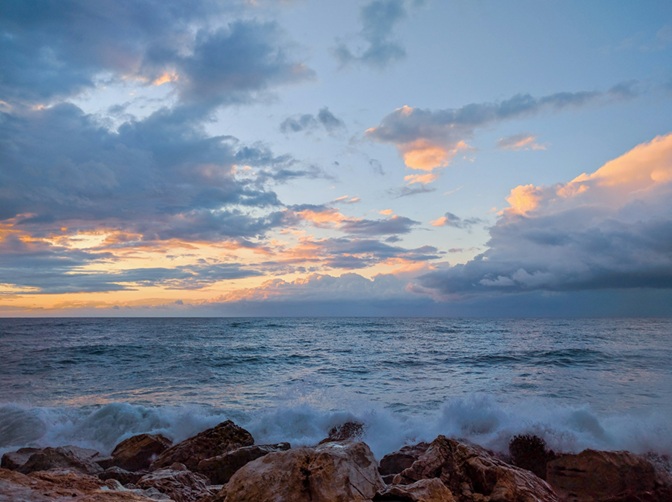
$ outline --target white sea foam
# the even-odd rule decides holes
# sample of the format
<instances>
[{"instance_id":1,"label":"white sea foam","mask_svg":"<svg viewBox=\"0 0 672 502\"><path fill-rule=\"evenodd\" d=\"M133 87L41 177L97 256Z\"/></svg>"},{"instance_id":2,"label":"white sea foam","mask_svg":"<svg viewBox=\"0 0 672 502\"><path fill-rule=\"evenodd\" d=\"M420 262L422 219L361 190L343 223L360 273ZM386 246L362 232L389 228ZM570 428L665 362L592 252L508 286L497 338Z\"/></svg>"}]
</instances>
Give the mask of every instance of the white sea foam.
<instances>
[{"instance_id":1,"label":"white sea foam","mask_svg":"<svg viewBox=\"0 0 672 502\"><path fill-rule=\"evenodd\" d=\"M479 395L447 402L438 412L413 415L395 413L379 407L332 411L301 403L246 413L201 406L151 407L120 403L107 404L96 408L53 408L5 404L0 406L0 454L26 446L55 446L72 444L109 453L119 441L138 433L162 433L177 442L230 418L251 432L258 444L288 441L295 446L315 444L325 437L331 427L349 421L359 421L365 424L363 439L378 458L407 444L423 441L430 441L440 434L469 440L493 450L505 452L512 435L532 433L544 438L548 446L556 451L575 452L588 448L672 454L672 427L664 414L655 412L648 415L599 415L587 407L558 407L549 402L531 401L514 405L501 403L491 396Z\"/></svg>"}]
</instances>

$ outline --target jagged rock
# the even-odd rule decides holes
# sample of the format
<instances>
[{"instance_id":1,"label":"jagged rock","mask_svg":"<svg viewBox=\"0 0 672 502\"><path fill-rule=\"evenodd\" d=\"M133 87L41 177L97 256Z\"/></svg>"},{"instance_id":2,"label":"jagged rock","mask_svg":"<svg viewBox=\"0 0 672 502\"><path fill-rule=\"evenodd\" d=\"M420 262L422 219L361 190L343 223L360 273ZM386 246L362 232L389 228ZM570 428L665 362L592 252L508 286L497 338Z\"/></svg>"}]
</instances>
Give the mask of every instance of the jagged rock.
<instances>
[{"instance_id":1,"label":"jagged rock","mask_svg":"<svg viewBox=\"0 0 672 502\"><path fill-rule=\"evenodd\" d=\"M149 473L142 477L136 484L139 488L144 489L154 488L167 495L176 502L193 502L212 495L208 487L209 483L206 477L190 471L182 464L177 463L166 469L160 469Z\"/></svg>"},{"instance_id":2,"label":"jagged rock","mask_svg":"<svg viewBox=\"0 0 672 502\"><path fill-rule=\"evenodd\" d=\"M145 475L148 471L128 471L117 466L113 466L104 470L102 473L98 474L99 479L103 480L107 480L111 479L119 481L123 485L134 484Z\"/></svg>"},{"instance_id":3,"label":"jagged rock","mask_svg":"<svg viewBox=\"0 0 672 502\"><path fill-rule=\"evenodd\" d=\"M374 496L373 501L378 502L454 502L455 500L450 490L437 478L431 478L418 481L409 485L395 485L389 486Z\"/></svg>"},{"instance_id":4,"label":"jagged rock","mask_svg":"<svg viewBox=\"0 0 672 502\"><path fill-rule=\"evenodd\" d=\"M319 445L329 442L333 442L356 441L361 439L364 431L364 423L348 421L340 425L335 426L330 429L328 433L328 437L320 441Z\"/></svg>"},{"instance_id":5,"label":"jagged rock","mask_svg":"<svg viewBox=\"0 0 672 502\"><path fill-rule=\"evenodd\" d=\"M70 468L86 474L98 474L104 470L94 461L99 455L98 451L72 446L63 446L55 448L49 447L37 451L31 454L27 461L17 469L20 473L27 474L32 472L60 468Z\"/></svg>"},{"instance_id":6,"label":"jagged rock","mask_svg":"<svg viewBox=\"0 0 672 502\"><path fill-rule=\"evenodd\" d=\"M429 446L427 450L411 466L395 476L393 484L411 484L422 479L439 478L450 490L457 501L462 502L477 500L493 502L554 502L560 500L548 484L530 472L507 464L491 455L485 449L472 445L468 445L439 435Z\"/></svg>"},{"instance_id":7,"label":"jagged rock","mask_svg":"<svg viewBox=\"0 0 672 502\"><path fill-rule=\"evenodd\" d=\"M547 467L547 480L556 491L567 499L578 501L665 500L672 500L667 498L670 494L669 475L664 480L651 462L640 456L627 452L614 452L586 450L576 455L564 455L549 463Z\"/></svg>"},{"instance_id":8,"label":"jagged rock","mask_svg":"<svg viewBox=\"0 0 672 502\"><path fill-rule=\"evenodd\" d=\"M359 442L349 442L344 444L336 443L326 443L313 448L297 448L282 452L271 453L249 463L236 472L225 487L213 498L213 502L256 502L260 501L315 502L342 502L369 501L384 485L377 470L375 458L366 444Z\"/></svg>"},{"instance_id":9,"label":"jagged rock","mask_svg":"<svg viewBox=\"0 0 672 502\"><path fill-rule=\"evenodd\" d=\"M31 455L39 451L39 448L22 448L14 452L9 452L4 454L0 462L0 467L12 470L17 470L25 464L29 459Z\"/></svg>"},{"instance_id":10,"label":"jagged rock","mask_svg":"<svg viewBox=\"0 0 672 502\"><path fill-rule=\"evenodd\" d=\"M211 483L216 484L223 484L227 483L233 474L239 469L248 463L271 452L284 451L290 449L290 443L279 443L274 445L255 445L242 447L221 455L200 461L197 467L197 471L210 479Z\"/></svg>"},{"instance_id":11,"label":"jagged rock","mask_svg":"<svg viewBox=\"0 0 672 502\"><path fill-rule=\"evenodd\" d=\"M545 441L536 435L526 434L514 436L509 443L509 452L512 464L518 467L529 470L542 479L546 480L546 467L548 462L556 458L555 453L551 450L547 450Z\"/></svg>"},{"instance_id":12,"label":"jagged rock","mask_svg":"<svg viewBox=\"0 0 672 502\"><path fill-rule=\"evenodd\" d=\"M148 468L152 462L160 454L171 447L172 443L169 439L161 435L156 434L140 434L127 439L119 443L112 452L112 464L128 471L135 471Z\"/></svg>"},{"instance_id":13,"label":"jagged rock","mask_svg":"<svg viewBox=\"0 0 672 502\"><path fill-rule=\"evenodd\" d=\"M243 446L250 446L254 444L254 439L248 431L228 420L204 431L164 451L152 464L150 468L154 470L171 465L176 462L183 463L191 470L196 472L200 461L223 454Z\"/></svg>"},{"instance_id":14,"label":"jagged rock","mask_svg":"<svg viewBox=\"0 0 672 502\"><path fill-rule=\"evenodd\" d=\"M386 455L380 460L379 467L379 471L386 483L391 483L395 475L401 472L412 465L428 448L430 444L422 442L415 445L408 445L395 452Z\"/></svg>"},{"instance_id":15,"label":"jagged rock","mask_svg":"<svg viewBox=\"0 0 672 502\"><path fill-rule=\"evenodd\" d=\"M88 502L153 502L153 499L129 490L121 488L113 481L104 482L93 476L70 470L62 470L40 471L26 475L16 471L0 468L0 501L24 502L47 502L69 500L84 500Z\"/></svg>"}]
</instances>

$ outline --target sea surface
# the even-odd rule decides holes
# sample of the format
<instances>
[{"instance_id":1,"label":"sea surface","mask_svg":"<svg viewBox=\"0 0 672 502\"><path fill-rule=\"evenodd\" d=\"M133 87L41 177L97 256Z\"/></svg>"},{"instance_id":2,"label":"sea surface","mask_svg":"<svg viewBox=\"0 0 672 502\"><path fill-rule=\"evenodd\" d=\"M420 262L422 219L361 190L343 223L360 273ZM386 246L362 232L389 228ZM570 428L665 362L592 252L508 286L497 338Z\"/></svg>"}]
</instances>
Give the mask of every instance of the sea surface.
<instances>
[{"instance_id":1,"label":"sea surface","mask_svg":"<svg viewBox=\"0 0 672 502\"><path fill-rule=\"evenodd\" d=\"M435 438L439 434L465 438L495 450L505 451L512 434L533 433L542 436L550 447L563 451L579 451L586 447L672 454L672 319L518 320L382 318L82 318L76 319L0 319L0 454L20 447L74 444L109 452L120 440L142 432L163 433L178 441L229 418L250 431L258 443L289 441L294 445L313 444L324 438L329 428L349 419L365 423L364 439L379 457L406 444Z\"/></svg>"}]
</instances>

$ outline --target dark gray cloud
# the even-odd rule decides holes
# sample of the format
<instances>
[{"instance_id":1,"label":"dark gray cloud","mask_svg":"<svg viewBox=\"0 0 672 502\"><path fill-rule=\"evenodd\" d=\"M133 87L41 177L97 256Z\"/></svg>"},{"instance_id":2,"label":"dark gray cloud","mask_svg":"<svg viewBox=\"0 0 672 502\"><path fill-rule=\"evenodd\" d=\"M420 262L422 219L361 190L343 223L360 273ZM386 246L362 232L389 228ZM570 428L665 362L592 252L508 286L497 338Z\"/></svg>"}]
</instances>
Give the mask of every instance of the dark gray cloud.
<instances>
[{"instance_id":1,"label":"dark gray cloud","mask_svg":"<svg viewBox=\"0 0 672 502\"><path fill-rule=\"evenodd\" d=\"M406 217L398 216L380 220L368 220L366 219L356 220L345 221L341 227L343 231L353 234L374 235L392 235L409 233L419 222L413 220Z\"/></svg>"},{"instance_id":2,"label":"dark gray cloud","mask_svg":"<svg viewBox=\"0 0 672 502\"><path fill-rule=\"evenodd\" d=\"M281 204L274 192L261 184L274 175L280 178L301 175L300 171L290 173L282 170L294 162L290 157L275 157L261 146L241 146L235 138L228 136L211 137L205 134L198 124L191 123L180 110L161 110L144 120L126 123L115 133L103 128L90 116L71 104L61 104L47 109L0 115L1 148L0 163L11 168L0 170L0 219L18 218L18 224L38 230L66 223L73 226L95 221L125 230L141 232L150 239L181 237L217 239L254 236L279 223L280 217L273 213ZM236 163L257 167L265 173L261 179L238 178L233 167Z\"/></svg>"},{"instance_id":3,"label":"dark gray cloud","mask_svg":"<svg viewBox=\"0 0 672 502\"><path fill-rule=\"evenodd\" d=\"M93 3L81 0L44 1L34 0L10 0L0 5L0 65L3 69L3 77L0 81L0 99L10 103L35 103L68 97L94 86L98 77L114 80L130 77L149 84L166 73L175 73L179 78L174 82L184 103L204 109L223 104L244 102L273 85L310 78L313 72L289 57L289 44L276 24L234 19L240 12L241 2L150 0L139 2L127 0L104 0ZM215 27L216 20L221 24L225 17L230 21L225 27Z\"/></svg>"},{"instance_id":4,"label":"dark gray cloud","mask_svg":"<svg viewBox=\"0 0 672 502\"><path fill-rule=\"evenodd\" d=\"M308 114L296 115L285 119L280 125L280 131L286 134L291 133L306 132L310 132L315 130L322 126L329 134L333 134L345 128L344 122L336 117L327 107L320 109L317 115Z\"/></svg>"},{"instance_id":5,"label":"dark gray cloud","mask_svg":"<svg viewBox=\"0 0 672 502\"><path fill-rule=\"evenodd\" d=\"M578 107L607 99L623 99L631 96L618 87L606 92L563 92L537 98L527 94L520 94L498 103L472 103L456 109L430 110L417 108L403 107L386 116L377 127L368 130L367 135L371 140L399 145L409 144L421 139L449 147L453 147L463 140L471 138L476 129L498 122L528 116L546 110L560 110L570 107Z\"/></svg>"},{"instance_id":6,"label":"dark gray cloud","mask_svg":"<svg viewBox=\"0 0 672 502\"><path fill-rule=\"evenodd\" d=\"M406 54L405 50L392 36L394 28L407 14L403 0L374 0L363 6L360 13L362 25L360 35L368 46L363 50L355 53L345 44L341 43L335 48L334 53L341 64L361 63L376 68L383 68L394 62L404 58Z\"/></svg>"},{"instance_id":7,"label":"dark gray cloud","mask_svg":"<svg viewBox=\"0 0 672 502\"><path fill-rule=\"evenodd\" d=\"M417 185L406 186L396 189L392 189L388 191L389 194L396 198L406 197L410 196L431 193L437 190L433 188L428 188L427 186L420 184L415 184Z\"/></svg>"},{"instance_id":8,"label":"dark gray cloud","mask_svg":"<svg viewBox=\"0 0 672 502\"><path fill-rule=\"evenodd\" d=\"M453 213L447 211L444 216L435 222L434 221L434 225L439 226L447 226L455 228L464 229L469 229L475 225L481 224L485 222L485 221L479 218L461 218Z\"/></svg>"}]
</instances>

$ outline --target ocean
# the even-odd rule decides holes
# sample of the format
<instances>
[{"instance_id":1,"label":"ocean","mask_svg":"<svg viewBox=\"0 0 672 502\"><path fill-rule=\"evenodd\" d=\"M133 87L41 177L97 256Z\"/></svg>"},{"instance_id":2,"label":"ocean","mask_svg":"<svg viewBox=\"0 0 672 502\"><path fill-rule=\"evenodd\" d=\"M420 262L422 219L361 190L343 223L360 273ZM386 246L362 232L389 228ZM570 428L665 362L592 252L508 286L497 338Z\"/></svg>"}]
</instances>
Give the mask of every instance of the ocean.
<instances>
[{"instance_id":1,"label":"ocean","mask_svg":"<svg viewBox=\"0 0 672 502\"><path fill-rule=\"evenodd\" d=\"M378 458L408 443L431 440L440 434L467 439L497 451L505 451L512 435L529 432L540 436L556 451L578 451L588 448L672 454L672 319L591 319L291 318L57 318L51 319L0 319L0 454L26 446L80 445L108 453L118 442L139 432L163 433L177 442L229 418L251 432L259 444L289 441L293 446L313 444L324 438L331 427L351 419L365 423L364 439Z\"/></svg>"}]
</instances>

